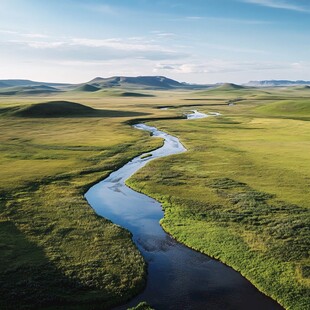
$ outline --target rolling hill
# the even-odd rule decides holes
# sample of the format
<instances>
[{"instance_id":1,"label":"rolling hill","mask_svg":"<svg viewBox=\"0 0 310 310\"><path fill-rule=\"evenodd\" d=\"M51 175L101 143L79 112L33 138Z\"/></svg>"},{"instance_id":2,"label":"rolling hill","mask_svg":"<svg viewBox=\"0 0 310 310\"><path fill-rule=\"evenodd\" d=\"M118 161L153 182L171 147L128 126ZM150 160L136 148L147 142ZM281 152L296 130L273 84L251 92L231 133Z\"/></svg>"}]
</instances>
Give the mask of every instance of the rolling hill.
<instances>
[{"instance_id":1,"label":"rolling hill","mask_svg":"<svg viewBox=\"0 0 310 310\"><path fill-rule=\"evenodd\" d=\"M163 76L141 76L135 77L117 76L107 78L97 77L86 84L92 85L96 87L103 88L116 88L139 89L161 90L178 89L204 89L211 86L207 85L192 84L182 83L177 81Z\"/></svg>"},{"instance_id":2,"label":"rolling hill","mask_svg":"<svg viewBox=\"0 0 310 310\"><path fill-rule=\"evenodd\" d=\"M60 90L54 87L53 87L46 85L34 85L32 86L14 86L10 87L0 88L0 95L8 95L6 96L15 95L25 95L42 94L46 94L50 93L59 92Z\"/></svg>"},{"instance_id":3,"label":"rolling hill","mask_svg":"<svg viewBox=\"0 0 310 310\"><path fill-rule=\"evenodd\" d=\"M225 83L213 89L216 90L226 91L237 90L243 89L246 87L243 87L243 86L231 83Z\"/></svg>"},{"instance_id":4,"label":"rolling hill","mask_svg":"<svg viewBox=\"0 0 310 310\"><path fill-rule=\"evenodd\" d=\"M74 89L74 91L89 92L94 92L100 90L100 88L93 85L87 84L88 83L84 84Z\"/></svg>"},{"instance_id":5,"label":"rolling hill","mask_svg":"<svg viewBox=\"0 0 310 310\"><path fill-rule=\"evenodd\" d=\"M117 110L109 110L95 109L85 105L79 103L67 101L50 101L46 102L40 103L23 106L19 106L0 109L0 114L11 117L40 118L58 118L62 117L66 118L77 117L126 117L141 116L148 115L147 113L127 111Z\"/></svg>"},{"instance_id":6,"label":"rolling hill","mask_svg":"<svg viewBox=\"0 0 310 310\"><path fill-rule=\"evenodd\" d=\"M78 103L66 101L51 101L42 103L29 105L18 109L11 113L13 116L26 117L55 117L78 116L82 116L95 114L96 110L92 108Z\"/></svg>"},{"instance_id":7,"label":"rolling hill","mask_svg":"<svg viewBox=\"0 0 310 310\"><path fill-rule=\"evenodd\" d=\"M71 85L67 83L59 83L41 82L23 79L7 79L5 80L0 80L0 87L7 87L26 86L41 86L43 85L53 87L63 87Z\"/></svg>"},{"instance_id":8,"label":"rolling hill","mask_svg":"<svg viewBox=\"0 0 310 310\"><path fill-rule=\"evenodd\" d=\"M118 87L150 89L163 89L180 88L184 87L184 84L168 78L161 76L140 76L136 77L114 76L116 77L104 78L98 77L88 82L88 84L98 87L102 88L113 87Z\"/></svg>"},{"instance_id":9,"label":"rolling hill","mask_svg":"<svg viewBox=\"0 0 310 310\"><path fill-rule=\"evenodd\" d=\"M260 81L251 81L243 85L246 85L244 86L261 87L274 87L279 86L277 87L286 86L291 86L306 85L310 85L310 81L299 80L295 81L289 80L262 80Z\"/></svg>"},{"instance_id":10,"label":"rolling hill","mask_svg":"<svg viewBox=\"0 0 310 310\"><path fill-rule=\"evenodd\" d=\"M9 85L1 81L0 82L0 88L7 87L9 87Z\"/></svg>"}]
</instances>

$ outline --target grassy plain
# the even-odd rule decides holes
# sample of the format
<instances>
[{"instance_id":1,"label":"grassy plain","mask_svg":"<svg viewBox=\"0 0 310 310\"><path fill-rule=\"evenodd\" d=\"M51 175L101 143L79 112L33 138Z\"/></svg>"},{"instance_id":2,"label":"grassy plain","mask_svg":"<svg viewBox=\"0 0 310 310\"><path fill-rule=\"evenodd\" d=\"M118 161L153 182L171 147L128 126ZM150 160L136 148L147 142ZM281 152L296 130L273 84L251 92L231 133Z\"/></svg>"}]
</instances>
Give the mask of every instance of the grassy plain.
<instances>
[{"instance_id":1,"label":"grassy plain","mask_svg":"<svg viewBox=\"0 0 310 310\"><path fill-rule=\"evenodd\" d=\"M310 186L310 91L304 90L268 89L269 94L263 94L267 90L237 89L228 91L213 90L200 92L193 94L209 102L223 103L236 100L233 106L199 106L199 110L205 112L214 111L223 113L222 117L217 117L188 121L177 120L152 122L152 125L179 137L189 152L153 161L127 181L130 186L151 196L162 202L165 212L165 216L161 223L165 230L181 242L195 249L217 258L238 270L261 290L278 301L287 309L308 309L309 305L310 265L309 256L309 233L310 215L309 208Z\"/></svg>"},{"instance_id":2,"label":"grassy plain","mask_svg":"<svg viewBox=\"0 0 310 310\"><path fill-rule=\"evenodd\" d=\"M145 264L140 254L131 241L130 233L95 214L82 197L89 185L103 178L133 157L159 146L161 142L144 136L140 131L132 129L125 122L128 118L121 108L115 107L113 114L85 117L75 117L41 118L35 112L35 117L14 117L7 114L0 116L1 139L0 184L1 191L0 210L0 309L30 308L103 309L124 301L143 288L145 281ZM29 103L44 102L50 98L8 98L1 98L2 108L22 106L27 110ZM131 117L141 115L129 106ZM93 106L101 108L100 104L93 102Z\"/></svg>"},{"instance_id":3,"label":"grassy plain","mask_svg":"<svg viewBox=\"0 0 310 310\"><path fill-rule=\"evenodd\" d=\"M125 300L142 289L145 280L145 263L131 241L129 233L95 214L83 199L83 194L90 185L103 178L133 157L159 146L162 142L152 138L146 133L129 128L128 122L141 118L173 117L195 108L203 112L220 112L224 116L195 120L157 120L152 124L180 138L189 152L151 162L128 181L131 186L152 196L162 202L165 209L165 217L162 221L163 227L177 239L191 247L215 257L238 270L263 291L277 300L288 309L308 309L310 267L308 255L309 244L310 122L310 91L306 89L242 89L227 85L219 89L200 91L142 91L150 97L121 95L127 90L113 90L93 92L69 92L38 96L4 96L0 97L1 160L0 164L1 176L0 224L1 234L0 280L1 308L32 307L86 309L106 308ZM28 109L29 104L63 100L84 104L93 108L113 111L87 117L83 116L47 118L18 116L7 113L8 109ZM159 106L171 106L170 110L158 110Z\"/></svg>"}]
</instances>

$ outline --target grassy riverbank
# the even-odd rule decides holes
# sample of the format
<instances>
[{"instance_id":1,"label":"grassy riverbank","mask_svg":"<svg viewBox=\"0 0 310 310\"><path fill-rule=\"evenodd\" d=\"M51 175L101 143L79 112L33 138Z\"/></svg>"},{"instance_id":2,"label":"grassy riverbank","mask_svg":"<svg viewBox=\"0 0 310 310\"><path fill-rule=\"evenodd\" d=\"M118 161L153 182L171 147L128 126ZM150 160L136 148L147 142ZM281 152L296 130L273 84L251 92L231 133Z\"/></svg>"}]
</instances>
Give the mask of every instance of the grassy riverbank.
<instances>
[{"instance_id":1,"label":"grassy riverbank","mask_svg":"<svg viewBox=\"0 0 310 310\"><path fill-rule=\"evenodd\" d=\"M189 152L152 162L141 170L128 181L130 186L151 196L162 202L165 210L165 217L161 223L166 231L188 246L217 258L238 270L261 290L278 301L287 309L307 309L309 305L309 230L310 130L310 93L303 93L307 98L298 98L298 92L282 93L283 101L278 89L266 100L251 99L262 95L258 92L244 93L243 100L232 106L215 107L211 110L221 112L225 116L189 121L152 122L152 125L179 137ZM215 94L224 100L234 99L234 92ZM214 91L203 92L204 99L214 98ZM206 107L199 107L200 111L211 111ZM288 96L296 96L291 100L286 100ZM238 97L243 93L238 89Z\"/></svg>"},{"instance_id":2,"label":"grassy riverbank","mask_svg":"<svg viewBox=\"0 0 310 310\"><path fill-rule=\"evenodd\" d=\"M180 138L189 152L151 162L129 181L130 185L162 201L165 208L164 228L176 238L187 245L217 258L238 270L264 292L276 299L288 309L307 309L309 286L309 260L307 255L309 235L309 191L310 169L308 155L310 151L309 105L310 95L308 89L225 89L190 92L186 91L149 91L149 97L131 96L117 96L109 91L94 93L70 92L47 96L7 96L0 99L1 158L0 243L1 254L0 261L0 308L100 309L122 302L142 289L145 282L145 263L132 243L130 233L95 215L82 197L87 188L133 157L159 146L162 142L150 137L147 133L128 127L133 119L181 116L184 112L194 109L204 112L221 112L223 116L197 120L158 120L152 124ZM51 102L56 115L39 115L43 111L32 104ZM65 113L57 116L56 102L62 102L67 109ZM70 104L78 103L103 111L97 112ZM158 110L162 106L171 106L170 110Z\"/></svg>"},{"instance_id":3,"label":"grassy riverbank","mask_svg":"<svg viewBox=\"0 0 310 310\"><path fill-rule=\"evenodd\" d=\"M116 114L114 118L98 117L94 115L90 118L77 115L73 118L41 118L39 114L34 118L1 116L1 156L0 167L1 173L0 246L1 250L0 263L0 309L72 308L77 309L103 309L124 301L140 291L145 283L146 272L144 260L131 241L130 233L95 214L83 198L86 189L135 156L160 145L160 141L144 137L140 131L132 129L123 123L128 118L121 118ZM120 117L124 114L119 108Z\"/></svg>"}]
</instances>

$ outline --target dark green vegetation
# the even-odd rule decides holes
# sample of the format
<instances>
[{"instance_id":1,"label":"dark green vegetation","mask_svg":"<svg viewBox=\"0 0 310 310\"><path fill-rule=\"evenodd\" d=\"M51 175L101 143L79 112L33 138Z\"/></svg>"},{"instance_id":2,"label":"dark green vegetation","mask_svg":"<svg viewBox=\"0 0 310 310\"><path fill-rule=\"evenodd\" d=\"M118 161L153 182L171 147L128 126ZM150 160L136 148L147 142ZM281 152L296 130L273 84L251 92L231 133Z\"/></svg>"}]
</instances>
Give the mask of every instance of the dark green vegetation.
<instances>
[{"instance_id":1,"label":"dark green vegetation","mask_svg":"<svg viewBox=\"0 0 310 310\"><path fill-rule=\"evenodd\" d=\"M144 155L143 155L139 158L143 159L153 156L151 155L153 154L149 153Z\"/></svg>"},{"instance_id":2,"label":"dark green vegetation","mask_svg":"<svg viewBox=\"0 0 310 310\"><path fill-rule=\"evenodd\" d=\"M0 96L15 95L35 95L46 94L44 95L51 93L59 92L59 90L53 87L44 85L41 85L37 86L21 86L2 88L0 86Z\"/></svg>"},{"instance_id":3,"label":"dark green vegetation","mask_svg":"<svg viewBox=\"0 0 310 310\"><path fill-rule=\"evenodd\" d=\"M125 111L120 111L97 109L92 108L78 103L65 101L51 101L49 102L39 103L30 105L13 107L5 108L0 111L0 115L1 113L11 116L23 117L28 118L39 118L72 117L124 117L133 116L148 115L145 113Z\"/></svg>"},{"instance_id":4,"label":"dark green vegetation","mask_svg":"<svg viewBox=\"0 0 310 310\"><path fill-rule=\"evenodd\" d=\"M87 84L84 84L74 89L75 91L88 92L94 92L100 90L100 88L86 83Z\"/></svg>"},{"instance_id":5,"label":"dark green vegetation","mask_svg":"<svg viewBox=\"0 0 310 310\"><path fill-rule=\"evenodd\" d=\"M220 259L242 273L260 289L277 300L288 309L307 309L309 302L309 231L310 131L309 112L310 98L309 89L283 88L266 89L240 88L226 85L230 90L213 89L201 91L147 91L155 97L124 96L118 94L132 92L127 89L58 92L45 96L3 96L0 100L1 195L0 206L0 308L97 309L107 308L124 301L141 290L145 282L145 263L131 241L129 233L96 215L82 198L87 188L129 160L160 145L161 141L150 137L147 133L128 127L133 119L159 119L152 124L180 138L189 152L151 162L128 181L130 185L162 201L165 209L165 217L162 221L163 227L176 238L191 247ZM178 117L195 108L203 112L221 112L223 116L190 121L159 118ZM159 110L160 106L170 106L175 109ZM134 93L144 93L144 88ZM49 111L57 111L52 116Z\"/></svg>"},{"instance_id":6,"label":"dark green vegetation","mask_svg":"<svg viewBox=\"0 0 310 310\"><path fill-rule=\"evenodd\" d=\"M125 119L116 116L107 122L107 118L78 118L43 118L11 117L1 116L1 153L0 248L0 309L32 309L44 308L53 309L104 309L124 301L142 289L145 283L145 264L141 256L131 241L130 233L102 218L97 217L82 197L87 188L132 158L159 145L160 141L150 140L137 130L131 129L127 125L120 123ZM121 111L118 116L124 117Z\"/></svg>"},{"instance_id":7,"label":"dark green vegetation","mask_svg":"<svg viewBox=\"0 0 310 310\"><path fill-rule=\"evenodd\" d=\"M121 93L121 96L124 97L153 97L153 95L140 93L134 92L125 92Z\"/></svg>"}]
</instances>

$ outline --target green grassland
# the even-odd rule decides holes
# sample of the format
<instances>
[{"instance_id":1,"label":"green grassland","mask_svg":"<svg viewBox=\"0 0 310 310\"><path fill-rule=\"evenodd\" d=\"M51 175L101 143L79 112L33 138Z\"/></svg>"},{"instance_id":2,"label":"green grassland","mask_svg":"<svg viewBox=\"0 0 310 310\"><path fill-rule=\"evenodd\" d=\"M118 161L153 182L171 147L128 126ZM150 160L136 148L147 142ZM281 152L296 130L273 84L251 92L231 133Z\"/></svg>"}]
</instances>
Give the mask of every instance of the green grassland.
<instances>
[{"instance_id":1,"label":"green grassland","mask_svg":"<svg viewBox=\"0 0 310 310\"><path fill-rule=\"evenodd\" d=\"M310 94L301 91L299 99L296 92L282 90L283 100L253 100L254 95L259 96L263 90L252 91L248 100L246 90L242 101L238 101L234 106L210 107L199 106L200 111L220 111L224 116L188 121L177 120L152 122L152 125L179 137L189 152L152 162L133 176L128 182L130 186L151 196L162 202L165 212L165 216L161 223L165 230L181 242L195 249L217 258L238 270L261 290L278 301L287 309L308 309L309 305L310 265L309 256L309 233L310 215L309 208L310 186L310 125L309 120ZM215 94L225 102L235 99L234 91L226 93ZM272 92L271 97L280 96L278 89ZM214 99L215 90L209 90L210 97ZM203 91L203 96L208 99L208 91Z\"/></svg>"},{"instance_id":2,"label":"green grassland","mask_svg":"<svg viewBox=\"0 0 310 310\"><path fill-rule=\"evenodd\" d=\"M83 195L89 186L101 179L133 157L160 145L161 141L144 137L140 131L132 129L124 122L129 119L125 112L133 116L140 116L138 112L117 109L112 113L99 113L98 117L92 113L91 118L87 117L89 110L86 106L63 105L62 117L50 117L46 112L46 105L28 105L35 98L24 100L18 98L18 107L4 101L5 113L0 117L1 137L1 158L0 167L1 173L0 246L1 250L0 263L0 309L34 308L102 309L126 300L141 290L145 283L145 264L140 254L131 241L131 235L127 231L96 215L83 199ZM8 106L15 111L22 111L27 113L8 113ZM55 108L54 104L47 104L47 108ZM73 113L74 117L69 117L68 112ZM82 115L78 114L82 106ZM41 118L37 113L42 112Z\"/></svg>"},{"instance_id":3,"label":"green grassland","mask_svg":"<svg viewBox=\"0 0 310 310\"><path fill-rule=\"evenodd\" d=\"M0 295L0 308L103 309L125 301L143 288L146 275L145 262L131 241L130 233L95 214L82 197L87 188L133 157L160 146L163 142L127 125L135 119L173 118L195 108L203 112L221 112L223 116L189 121L174 119L153 121L152 124L180 138L189 152L152 161L128 181L129 185L154 197L163 203L165 216L161 223L175 238L193 248L217 258L238 270L264 292L277 300L288 309L307 309L309 302L310 267L308 255L309 241L310 129L310 93L308 88L243 89L230 84L204 91L136 91L126 97L127 89L101 91L82 89L52 94L0 96L1 197L0 206ZM57 105L54 116L45 113L46 102L60 102L66 113L58 114ZM171 106L170 110L158 110L162 106ZM70 103L80 103L81 107Z\"/></svg>"}]
</instances>

